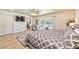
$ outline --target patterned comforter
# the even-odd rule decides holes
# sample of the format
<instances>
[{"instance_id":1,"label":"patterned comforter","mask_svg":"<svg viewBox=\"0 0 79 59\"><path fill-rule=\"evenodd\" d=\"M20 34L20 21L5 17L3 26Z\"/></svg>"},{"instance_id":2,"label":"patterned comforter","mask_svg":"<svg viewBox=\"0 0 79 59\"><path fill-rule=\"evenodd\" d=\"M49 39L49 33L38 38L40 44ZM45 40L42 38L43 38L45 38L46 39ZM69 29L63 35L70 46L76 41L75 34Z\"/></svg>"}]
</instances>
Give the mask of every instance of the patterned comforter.
<instances>
[{"instance_id":1,"label":"patterned comforter","mask_svg":"<svg viewBox=\"0 0 79 59\"><path fill-rule=\"evenodd\" d=\"M27 45L27 42L37 49L68 49L75 48L79 43L79 38L78 34L74 32L75 31L68 29L70 30L59 30L53 29L55 30L45 30L35 31L28 33L27 33L24 35L18 37L18 40L21 41L23 40L25 42L23 44Z\"/></svg>"}]
</instances>

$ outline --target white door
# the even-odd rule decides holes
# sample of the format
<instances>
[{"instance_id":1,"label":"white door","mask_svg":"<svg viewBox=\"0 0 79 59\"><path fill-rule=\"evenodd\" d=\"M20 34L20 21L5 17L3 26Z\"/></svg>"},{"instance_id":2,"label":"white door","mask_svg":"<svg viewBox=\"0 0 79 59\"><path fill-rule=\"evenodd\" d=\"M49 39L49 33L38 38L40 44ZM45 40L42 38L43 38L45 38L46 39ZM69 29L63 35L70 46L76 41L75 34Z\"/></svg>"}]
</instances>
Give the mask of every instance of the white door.
<instances>
[{"instance_id":1,"label":"white door","mask_svg":"<svg viewBox=\"0 0 79 59\"><path fill-rule=\"evenodd\" d=\"M6 24L5 17L2 15L0 15L0 35L4 35L6 32L6 27L5 24L6 26L5 22Z\"/></svg>"},{"instance_id":2,"label":"white door","mask_svg":"<svg viewBox=\"0 0 79 59\"><path fill-rule=\"evenodd\" d=\"M6 33L5 28L3 25L1 28L0 26L0 36L3 35L5 35L5 31Z\"/></svg>"},{"instance_id":3,"label":"white door","mask_svg":"<svg viewBox=\"0 0 79 59\"><path fill-rule=\"evenodd\" d=\"M12 18L13 20L12 16L8 15L4 16L6 17L6 34L8 34L12 33L13 29L13 23Z\"/></svg>"},{"instance_id":4,"label":"white door","mask_svg":"<svg viewBox=\"0 0 79 59\"><path fill-rule=\"evenodd\" d=\"M3 35L12 33L13 24L12 26L13 23L12 22L12 16L8 15L0 15L0 36Z\"/></svg>"}]
</instances>

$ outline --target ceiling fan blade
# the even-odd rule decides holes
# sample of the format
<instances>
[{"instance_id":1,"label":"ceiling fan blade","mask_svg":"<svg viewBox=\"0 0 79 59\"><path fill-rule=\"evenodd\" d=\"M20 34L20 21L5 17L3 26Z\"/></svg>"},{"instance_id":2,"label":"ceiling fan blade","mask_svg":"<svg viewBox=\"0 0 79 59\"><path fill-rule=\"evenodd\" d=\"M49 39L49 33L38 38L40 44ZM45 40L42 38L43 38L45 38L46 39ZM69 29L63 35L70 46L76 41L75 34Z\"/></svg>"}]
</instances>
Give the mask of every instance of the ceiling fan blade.
<instances>
[{"instance_id":1,"label":"ceiling fan blade","mask_svg":"<svg viewBox=\"0 0 79 59\"><path fill-rule=\"evenodd\" d=\"M39 11L35 9L31 9L30 11L38 14L39 12Z\"/></svg>"}]
</instances>

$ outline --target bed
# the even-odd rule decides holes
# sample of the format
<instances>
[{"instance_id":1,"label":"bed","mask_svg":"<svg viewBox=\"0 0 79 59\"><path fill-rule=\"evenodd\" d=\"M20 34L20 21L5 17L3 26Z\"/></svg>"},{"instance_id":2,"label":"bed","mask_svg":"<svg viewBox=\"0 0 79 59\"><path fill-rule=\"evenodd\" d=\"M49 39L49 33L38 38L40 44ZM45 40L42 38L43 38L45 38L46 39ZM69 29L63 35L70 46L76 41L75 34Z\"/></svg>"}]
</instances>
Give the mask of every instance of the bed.
<instances>
[{"instance_id":1,"label":"bed","mask_svg":"<svg viewBox=\"0 0 79 59\"><path fill-rule=\"evenodd\" d=\"M39 30L35 31L27 32L24 34L18 37L17 38L18 41L22 44L23 44L24 47L28 47L27 46L32 49L75 49L79 48L79 34L77 34L74 30L70 29L62 30L53 29L51 30L41 30L37 31Z\"/></svg>"}]
</instances>

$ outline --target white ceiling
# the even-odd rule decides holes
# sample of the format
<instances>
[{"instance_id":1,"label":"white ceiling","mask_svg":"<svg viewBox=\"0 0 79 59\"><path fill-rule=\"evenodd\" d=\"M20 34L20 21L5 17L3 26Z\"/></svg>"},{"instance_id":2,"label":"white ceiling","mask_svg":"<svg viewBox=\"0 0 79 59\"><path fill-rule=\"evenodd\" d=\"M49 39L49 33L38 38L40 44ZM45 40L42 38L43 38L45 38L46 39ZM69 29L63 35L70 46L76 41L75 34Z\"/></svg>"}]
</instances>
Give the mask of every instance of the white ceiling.
<instances>
[{"instance_id":1,"label":"white ceiling","mask_svg":"<svg viewBox=\"0 0 79 59\"><path fill-rule=\"evenodd\" d=\"M24 14L34 16L32 14L32 10L31 12L32 9L0 9L3 10L13 12ZM42 15L50 13L58 12L66 9L34 9L39 11L39 13L37 14Z\"/></svg>"}]
</instances>

